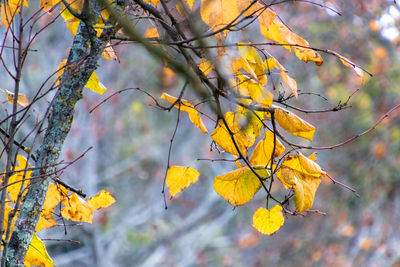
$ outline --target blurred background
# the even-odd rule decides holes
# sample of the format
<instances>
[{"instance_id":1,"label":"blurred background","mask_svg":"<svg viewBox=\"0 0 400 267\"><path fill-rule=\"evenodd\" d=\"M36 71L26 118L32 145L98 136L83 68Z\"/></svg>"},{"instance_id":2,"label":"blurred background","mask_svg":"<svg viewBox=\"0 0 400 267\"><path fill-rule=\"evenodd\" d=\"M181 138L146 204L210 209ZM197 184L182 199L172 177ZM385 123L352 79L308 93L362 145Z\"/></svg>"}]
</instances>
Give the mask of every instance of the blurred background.
<instances>
[{"instance_id":1,"label":"blurred background","mask_svg":"<svg viewBox=\"0 0 400 267\"><path fill-rule=\"evenodd\" d=\"M171 164L195 167L201 173L200 180L171 201L167 192L167 211L161 193L167 160L169 144L176 123L177 111L165 112L152 107L153 101L139 91L130 90L117 94L89 115L89 110L108 96L124 88L139 87L158 98L164 91L176 96L184 83L138 45L119 45L115 47L120 62L102 59L97 74L100 80L109 89L101 96L86 89L84 98L78 105L73 128L64 146L63 159L71 161L93 145L86 156L67 169L61 177L68 183L92 196L101 189L109 190L118 201L111 207L95 212L94 224L68 225L66 237L62 226L39 232L41 239L57 239L64 238L80 241L80 244L48 240L46 246L56 266L320 266L400 266L400 113L396 110L372 132L343 147L327 151L319 151L317 157L319 163L331 176L355 189L360 197L324 178L316 194L314 207L327 215L310 213L305 216L287 216L283 228L273 236L262 236L252 226L252 216L263 200L262 194L257 194L255 199L245 206L234 209L214 192L212 186L213 178L235 168L232 163L201 161L196 159L221 157L216 150L210 151L211 138L203 134L191 124L184 113L173 144ZM301 93L314 93L324 96L302 95L291 103L309 109L328 108L344 102L358 89L350 101L351 108L331 113L299 115L317 127L314 145L321 146L337 144L369 128L394 105L400 103L400 6L392 1L371 0L335 1L316 1L340 11L340 16L326 9L300 1L276 5L273 9L289 27L315 47L337 51L374 74L372 78L359 79L351 69L343 66L337 58L321 53L325 63L320 67L302 62L282 48L272 48L273 53L297 81ZM40 51L29 56L21 91L29 97L45 78L57 69L58 63L66 57L73 37L60 19L39 37L32 48ZM205 118L209 131L215 123ZM195 99L190 93L184 96L187 100Z\"/></svg>"}]
</instances>

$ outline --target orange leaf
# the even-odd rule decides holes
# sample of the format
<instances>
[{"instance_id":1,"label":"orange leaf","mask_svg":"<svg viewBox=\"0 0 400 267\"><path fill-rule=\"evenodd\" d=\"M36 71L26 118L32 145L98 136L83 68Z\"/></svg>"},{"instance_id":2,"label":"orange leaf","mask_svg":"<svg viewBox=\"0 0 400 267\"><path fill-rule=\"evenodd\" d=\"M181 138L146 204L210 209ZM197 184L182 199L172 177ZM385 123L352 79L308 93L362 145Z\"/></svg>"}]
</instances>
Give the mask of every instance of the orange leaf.
<instances>
[{"instance_id":1,"label":"orange leaf","mask_svg":"<svg viewBox=\"0 0 400 267\"><path fill-rule=\"evenodd\" d=\"M239 12L237 6L236 1L228 0L203 0L201 6L201 16L204 22L209 25L212 30L216 31L225 27L233 21L237 16L238 18ZM224 30L224 36L226 37L228 30Z\"/></svg>"},{"instance_id":2,"label":"orange leaf","mask_svg":"<svg viewBox=\"0 0 400 267\"><path fill-rule=\"evenodd\" d=\"M73 221L80 221L85 222L92 223L93 212L93 208L83 199L79 197L76 193L74 193L70 195L70 196L63 199L62 203L65 207L61 210L61 214L65 219L69 219Z\"/></svg>"}]
</instances>

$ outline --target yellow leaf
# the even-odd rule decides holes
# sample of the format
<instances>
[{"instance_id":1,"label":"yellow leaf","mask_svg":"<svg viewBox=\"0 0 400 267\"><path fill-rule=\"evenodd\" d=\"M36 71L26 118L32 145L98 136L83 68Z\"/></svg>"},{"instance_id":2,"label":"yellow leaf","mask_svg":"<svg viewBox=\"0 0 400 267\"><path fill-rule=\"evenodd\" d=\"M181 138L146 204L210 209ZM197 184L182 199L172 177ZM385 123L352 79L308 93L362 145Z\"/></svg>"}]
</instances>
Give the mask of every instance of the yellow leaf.
<instances>
[{"instance_id":1,"label":"yellow leaf","mask_svg":"<svg viewBox=\"0 0 400 267\"><path fill-rule=\"evenodd\" d=\"M260 135L260 130L262 125L259 119L253 114L249 112L247 114L242 112L227 112L225 115L225 119L227 123L229 128L232 132L235 140L241 152L244 156L248 156L247 147L251 147L255 142L256 138ZM212 139L222 148L227 152L233 155L239 156L239 153L234 144L228 130L224 124L221 120L211 135ZM260 119L263 119L263 116L260 116Z\"/></svg>"},{"instance_id":2,"label":"yellow leaf","mask_svg":"<svg viewBox=\"0 0 400 267\"><path fill-rule=\"evenodd\" d=\"M298 152L298 155L291 155L287 156L285 160L282 164L282 165L311 176L319 178L320 177L325 176L326 172L322 170L318 164L312 160L312 156L311 154L311 159L304 156L302 153Z\"/></svg>"},{"instance_id":3,"label":"yellow leaf","mask_svg":"<svg viewBox=\"0 0 400 267\"><path fill-rule=\"evenodd\" d=\"M20 106L25 107L29 105L29 101L24 94L19 93L18 96L17 101L17 105ZM14 93L11 92L7 90L5 90L7 95L7 101L12 104L14 103L14 99L15 97Z\"/></svg>"},{"instance_id":4,"label":"yellow leaf","mask_svg":"<svg viewBox=\"0 0 400 267\"><path fill-rule=\"evenodd\" d=\"M74 193L69 196L64 198L62 202L63 206L65 207L61 210L61 214L65 219L69 219L73 221L78 221L92 223L93 211L92 207L83 199L78 196L78 195Z\"/></svg>"},{"instance_id":5,"label":"yellow leaf","mask_svg":"<svg viewBox=\"0 0 400 267\"><path fill-rule=\"evenodd\" d=\"M203 0L201 6L201 16L204 22L209 25L212 30L216 31L225 27L229 24L236 18L238 17L239 13L237 6L236 1L228 0ZM224 36L226 37L228 30L224 30Z\"/></svg>"},{"instance_id":6,"label":"yellow leaf","mask_svg":"<svg viewBox=\"0 0 400 267\"><path fill-rule=\"evenodd\" d=\"M171 166L168 170L165 182L171 196L171 199L177 194L186 188L191 184L195 184L197 181L200 174L197 170L189 167L177 166Z\"/></svg>"},{"instance_id":7,"label":"yellow leaf","mask_svg":"<svg viewBox=\"0 0 400 267\"><path fill-rule=\"evenodd\" d=\"M313 203L315 194L321 181L321 177L325 175L325 173L315 162L299 153L296 155L289 155L281 165L281 168L277 171L277 176L286 188L291 188L295 190L294 201L297 212L301 212L307 210L311 208Z\"/></svg>"},{"instance_id":8,"label":"yellow leaf","mask_svg":"<svg viewBox=\"0 0 400 267\"><path fill-rule=\"evenodd\" d=\"M37 236L36 233L34 233L29 247L25 258L24 266L36 265L39 266L50 267L54 266L53 260L52 260L48 254L44 244Z\"/></svg>"},{"instance_id":9,"label":"yellow leaf","mask_svg":"<svg viewBox=\"0 0 400 267\"><path fill-rule=\"evenodd\" d=\"M56 73L56 79L57 77L56 85L58 85L60 81L60 78L64 72L67 61L67 59L62 60L59 64L57 69L58 69Z\"/></svg>"},{"instance_id":10,"label":"yellow leaf","mask_svg":"<svg viewBox=\"0 0 400 267\"><path fill-rule=\"evenodd\" d=\"M50 184L49 188L46 195L45 201L43 205L41 215L35 229L36 232L45 229L49 228L53 226L57 225L57 223L52 214L54 210L54 209L60 202L63 198L67 196L68 192L68 190L61 186L57 186L56 184Z\"/></svg>"},{"instance_id":11,"label":"yellow leaf","mask_svg":"<svg viewBox=\"0 0 400 267\"><path fill-rule=\"evenodd\" d=\"M156 7L157 5L159 1L160 0L144 0L145 2L154 4Z\"/></svg>"},{"instance_id":12,"label":"yellow leaf","mask_svg":"<svg viewBox=\"0 0 400 267\"><path fill-rule=\"evenodd\" d=\"M111 44L109 43L108 43L105 48L103 52L102 53L102 57L108 60L114 60L118 61L118 57Z\"/></svg>"},{"instance_id":13,"label":"yellow leaf","mask_svg":"<svg viewBox=\"0 0 400 267\"><path fill-rule=\"evenodd\" d=\"M21 189L23 177L24 178L25 173L24 190L29 185L32 172L31 170L25 172L25 169L30 168L32 167L28 164L27 166L27 162L24 156L20 155L17 155L16 162L17 160L17 166L13 169L15 173L11 176L9 178L8 184L10 184L7 188L7 192L9 193L11 201L14 203L16 203L19 194Z\"/></svg>"},{"instance_id":14,"label":"yellow leaf","mask_svg":"<svg viewBox=\"0 0 400 267\"><path fill-rule=\"evenodd\" d=\"M56 221L51 213L49 214L41 214L41 217L40 215L39 220L36 226L35 231L38 232L42 230L50 228L54 226L58 225L57 221Z\"/></svg>"},{"instance_id":15,"label":"yellow leaf","mask_svg":"<svg viewBox=\"0 0 400 267\"><path fill-rule=\"evenodd\" d=\"M261 165L263 166L270 165L271 156L274 149L274 134L270 131L266 131L264 135L264 139L261 140L256 146L250 158L250 163L253 165ZM277 138L276 140L276 144L274 153L274 157L278 157L282 154L285 149L285 148L282 144Z\"/></svg>"},{"instance_id":16,"label":"yellow leaf","mask_svg":"<svg viewBox=\"0 0 400 267\"><path fill-rule=\"evenodd\" d=\"M191 10L193 7L193 3L194 5L195 0L184 0L184 1L189 7Z\"/></svg>"},{"instance_id":17,"label":"yellow leaf","mask_svg":"<svg viewBox=\"0 0 400 267\"><path fill-rule=\"evenodd\" d=\"M192 123L196 126L204 133L208 133L208 131L196 109L194 107L189 101L182 99L180 100L182 104L177 103L173 106L176 108L181 110L182 111L187 112ZM178 98L172 96L165 93L163 93L160 98L165 99L171 104L175 103Z\"/></svg>"},{"instance_id":18,"label":"yellow leaf","mask_svg":"<svg viewBox=\"0 0 400 267\"><path fill-rule=\"evenodd\" d=\"M99 191L96 195L92 197L87 200L88 204L95 210L102 208L108 207L109 206L116 202L116 201L110 193L104 190Z\"/></svg>"},{"instance_id":19,"label":"yellow leaf","mask_svg":"<svg viewBox=\"0 0 400 267\"><path fill-rule=\"evenodd\" d=\"M269 9L267 9L263 11L258 18L259 24L268 29L275 19L276 17L276 13L273 11Z\"/></svg>"},{"instance_id":20,"label":"yellow leaf","mask_svg":"<svg viewBox=\"0 0 400 267\"><path fill-rule=\"evenodd\" d=\"M102 94L106 91L107 88L100 82L95 72L93 72L88 81L86 85L84 86L86 87L97 93Z\"/></svg>"},{"instance_id":21,"label":"yellow leaf","mask_svg":"<svg viewBox=\"0 0 400 267\"><path fill-rule=\"evenodd\" d=\"M200 62L198 66L200 70L205 74L203 75L208 75L214 67L211 62L204 58L201 58Z\"/></svg>"},{"instance_id":22,"label":"yellow leaf","mask_svg":"<svg viewBox=\"0 0 400 267\"><path fill-rule=\"evenodd\" d=\"M264 72L264 66L262 60L257 51L254 47L246 46L239 46L239 50L244 60L246 60L248 64L243 64L243 68L251 75L262 84L266 84L267 82L267 78Z\"/></svg>"},{"instance_id":23,"label":"yellow leaf","mask_svg":"<svg viewBox=\"0 0 400 267\"><path fill-rule=\"evenodd\" d=\"M257 209L253 216L253 224L256 229L261 233L267 235L271 235L278 231L282 226L284 223L284 217L282 212L282 208L280 205L276 205L270 210L268 210L261 207Z\"/></svg>"},{"instance_id":24,"label":"yellow leaf","mask_svg":"<svg viewBox=\"0 0 400 267\"><path fill-rule=\"evenodd\" d=\"M284 70L281 70L280 74L282 78L282 79L285 83L290 89L292 94L297 98L298 95L297 90L297 84L296 80L295 80L289 76L287 74Z\"/></svg>"},{"instance_id":25,"label":"yellow leaf","mask_svg":"<svg viewBox=\"0 0 400 267\"><path fill-rule=\"evenodd\" d=\"M8 28L14 18L19 12L21 1L22 0L9 0L7 1L1 1L1 17L0 24ZM23 5L27 7L28 7L28 2L27 0L23 0Z\"/></svg>"},{"instance_id":26,"label":"yellow leaf","mask_svg":"<svg viewBox=\"0 0 400 267\"><path fill-rule=\"evenodd\" d=\"M52 6L54 6L60 2L60 0L41 0L40 5L40 7L43 11L48 12L54 7Z\"/></svg>"},{"instance_id":27,"label":"yellow leaf","mask_svg":"<svg viewBox=\"0 0 400 267\"><path fill-rule=\"evenodd\" d=\"M244 12L242 11L247 10L241 15L244 17L252 16L256 16L259 15L262 10L264 10L263 6L261 4L257 3L253 4L250 8L250 4L254 1L250 0L236 0L237 7L239 11L240 12Z\"/></svg>"},{"instance_id":28,"label":"yellow leaf","mask_svg":"<svg viewBox=\"0 0 400 267\"><path fill-rule=\"evenodd\" d=\"M316 65L320 66L323 62L322 58L318 53L313 50L309 48L309 43L305 40L287 28L285 25L275 18L272 23L267 27L261 24L260 25L260 29L265 38L276 42L282 44L291 44L283 46L290 51L294 49L296 56L301 60L306 62L310 61L314 61ZM292 46L296 44L298 46Z\"/></svg>"},{"instance_id":29,"label":"yellow leaf","mask_svg":"<svg viewBox=\"0 0 400 267\"><path fill-rule=\"evenodd\" d=\"M86 0L66 0L66 1L70 6L72 8L77 10L81 10L83 9L84 1Z\"/></svg>"},{"instance_id":30,"label":"yellow leaf","mask_svg":"<svg viewBox=\"0 0 400 267\"><path fill-rule=\"evenodd\" d=\"M310 124L299 117L293 113L287 110L280 107L275 109L275 119L279 124L281 127L295 136L302 137L311 141L312 141L315 130L315 127Z\"/></svg>"},{"instance_id":31,"label":"yellow leaf","mask_svg":"<svg viewBox=\"0 0 400 267\"><path fill-rule=\"evenodd\" d=\"M273 99L273 94L265 88L259 83L253 81L249 79L248 81L243 83L242 86L247 86L248 91L251 98L251 99L260 104L264 107L269 107L272 105Z\"/></svg>"},{"instance_id":32,"label":"yellow leaf","mask_svg":"<svg viewBox=\"0 0 400 267\"><path fill-rule=\"evenodd\" d=\"M159 36L159 35L158 31L156 27L151 27L153 28L148 28L145 33L145 38L158 38Z\"/></svg>"},{"instance_id":33,"label":"yellow leaf","mask_svg":"<svg viewBox=\"0 0 400 267\"><path fill-rule=\"evenodd\" d=\"M251 169L247 167L243 167L222 175L215 177L213 187L218 194L227 201L233 206L243 205L250 201L258 190L260 189L261 183L257 176L253 173ZM263 166L259 168L255 167L256 172L263 178L269 178L269 173Z\"/></svg>"}]
</instances>

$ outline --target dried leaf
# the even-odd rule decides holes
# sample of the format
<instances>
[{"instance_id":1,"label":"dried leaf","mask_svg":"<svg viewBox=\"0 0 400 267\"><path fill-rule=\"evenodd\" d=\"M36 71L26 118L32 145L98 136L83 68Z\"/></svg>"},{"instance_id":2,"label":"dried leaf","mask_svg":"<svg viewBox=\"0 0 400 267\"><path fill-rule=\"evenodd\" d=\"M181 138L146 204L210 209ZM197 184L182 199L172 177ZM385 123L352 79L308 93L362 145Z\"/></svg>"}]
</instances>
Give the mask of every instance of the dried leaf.
<instances>
[{"instance_id":1,"label":"dried leaf","mask_svg":"<svg viewBox=\"0 0 400 267\"><path fill-rule=\"evenodd\" d=\"M170 193L171 197L171 199L177 194L186 188L191 184L195 184L197 181L200 174L197 170L189 167L177 166L171 166L168 170L166 178L166 185Z\"/></svg>"},{"instance_id":2,"label":"dried leaf","mask_svg":"<svg viewBox=\"0 0 400 267\"><path fill-rule=\"evenodd\" d=\"M276 205L270 210L261 207L257 209L253 216L253 224L256 229L261 233L267 235L271 235L273 234L281 228L284 223L284 217L282 213L282 208L280 205Z\"/></svg>"},{"instance_id":3,"label":"dried leaf","mask_svg":"<svg viewBox=\"0 0 400 267\"><path fill-rule=\"evenodd\" d=\"M29 101L24 94L19 93L18 96L17 101L17 105L20 106L25 107L29 105ZM7 95L7 101L12 104L14 103L14 99L15 97L14 93L11 92L7 90L5 90Z\"/></svg>"},{"instance_id":4,"label":"dried leaf","mask_svg":"<svg viewBox=\"0 0 400 267\"><path fill-rule=\"evenodd\" d=\"M194 107L189 101L182 99L181 98L181 102L180 106L179 103L175 104L174 107L181 110L182 111L187 112L192 123L196 126L204 133L208 133L208 131L197 111ZM165 93L163 93L160 98L165 99L171 104L175 103L178 98L172 96Z\"/></svg>"},{"instance_id":5,"label":"dried leaf","mask_svg":"<svg viewBox=\"0 0 400 267\"><path fill-rule=\"evenodd\" d=\"M247 167L243 167L222 175L215 177L213 186L216 192L233 206L243 205L250 201L258 190L260 189L261 183L257 176L253 173L251 169ZM263 167L259 168L255 167L256 172L263 178L268 178L269 174L267 170Z\"/></svg>"}]
</instances>

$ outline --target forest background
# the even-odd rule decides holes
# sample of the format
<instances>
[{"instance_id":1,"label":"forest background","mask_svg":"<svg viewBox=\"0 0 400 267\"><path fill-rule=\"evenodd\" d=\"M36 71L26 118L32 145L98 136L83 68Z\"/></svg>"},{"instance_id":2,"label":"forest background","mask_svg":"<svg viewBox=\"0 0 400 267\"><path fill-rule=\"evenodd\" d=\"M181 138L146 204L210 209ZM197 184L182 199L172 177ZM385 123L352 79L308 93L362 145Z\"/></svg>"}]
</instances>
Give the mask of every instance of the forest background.
<instances>
[{"instance_id":1,"label":"forest background","mask_svg":"<svg viewBox=\"0 0 400 267\"><path fill-rule=\"evenodd\" d=\"M166 73L164 67L140 46L115 46L120 62L102 60L96 73L108 89L103 97L87 90L84 99L79 103L73 127L62 154L65 160L73 160L89 147L94 147L84 158L65 170L62 178L91 196L101 189L109 190L117 200L114 205L96 214L93 225L67 227L68 236L58 227L39 233L56 266L131 266L134 261L139 266L175 266L202 265L206 266L271 265L358 265L367 264L400 265L400 225L400 203L398 170L400 165L400 126L399 113L393 114L371 133L340 149L318 152L318 158L335 178L355 188L360 198L325 179L316 195L314 208L326 213L288 218L282 229L272 237L262 236L251 227L251 219L257 200L234 210L214 192L211 186L214 177L232 169L230 164L197 161L196 166L202 175L196 184L168 203L168 210L165 210L161 192L170 138L174 129L175 113L163 112L149 106L153 103L146 96L136 91L126 91L111 98L108 102L89 114L90 110L107 96L123 88L141 87L158 97L162 91L173 92L181 85L176 76ZM306 120L319 127L314 144L336 144L367 129L391 107L400 102L400 38L398 30L400 26L400 8L391 1L326 1L341 11L342 17L323 9L302 3L279 5L274 8L284 21L315 47L326 48L338 51L373 73L374 77L362 82L335 58L324 56L324 68L297 61L288 55L280 59L294 76L301 92L321 94L327 100L315 95L315 103L310 103L310 97L304 98L304 108L347 101L349 95L360 88L351 100L351 108L339 112L319 115L306 115ZM39 37L33 48L46 48L47 53L32 53L27 64L29 75L25 76L23 82L25 88L35 88L59 65L72 41L72 36L61 19ZM200 138L201 134L186 118L177 132L172 161L179 166L198 158L212 157L209 152L210 141ZM80 244L53 240L65 238L80 241ZM23 91L29 99L29 91Z\"/></svg>"}]
</instances>

